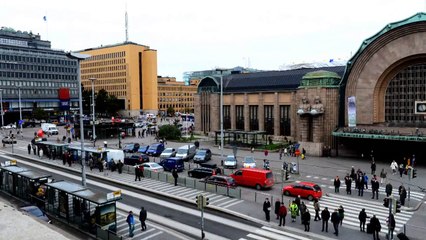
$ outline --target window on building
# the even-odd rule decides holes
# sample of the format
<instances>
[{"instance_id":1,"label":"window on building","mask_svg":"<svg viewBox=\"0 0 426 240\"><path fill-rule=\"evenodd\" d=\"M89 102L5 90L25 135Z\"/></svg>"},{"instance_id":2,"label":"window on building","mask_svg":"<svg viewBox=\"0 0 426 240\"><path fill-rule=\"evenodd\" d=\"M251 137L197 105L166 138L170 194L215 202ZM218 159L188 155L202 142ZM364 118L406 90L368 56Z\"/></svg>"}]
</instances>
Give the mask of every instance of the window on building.
<instances>
[{"instance_id":1,"label":"window on building","mask_svg":"<svg viewBox=\"0 0 426 240\"><path fill-rule=\"evenodd\" d=\"M259 130L258 115L258 106L256 105L250 105L249 108L250 126L250 131L255 131Z\"/></svg>"},{"instance_id":2,"label":"window on building","mask_svg":"<svg viewBox=\"0 0 426 240\"><path fill-rule=\"evenodd\" d=\"M240 130L244 130L244 105L237 105L235 106L236 116L236 129Z\"/></svg>"},{"instance_id":3,"label":"window on building","mask_svg":"<svg viewBox=\"0 0 426 240\"><path fill-rule=\"evenodd\" d=\"M223 108L223 128L226 129L231 129L231 126L230 105L224 105Z\"/></svg>"},{"instance_id":4,"label":"window on building","mask_svg":"<svg viewBox=\"0 0 426 240\"><path fill-rule=\"evenodd\" d=\"M290 111L290 105L281 105L280 108L280 135L285 136L290 136L291 134L291 130Z\"/></svg>"},{"instance_id":5,"label":"window on building","mask_svg":"<svg viewBox=\"0 0 426 240\"><path fill-rule=\"evenodd\" d=\"M264 128L267 133L267 134L272 135L274 134L274 126L273 109L274 105L265 105L264 108Z\"/></svg>"}]
</instances>

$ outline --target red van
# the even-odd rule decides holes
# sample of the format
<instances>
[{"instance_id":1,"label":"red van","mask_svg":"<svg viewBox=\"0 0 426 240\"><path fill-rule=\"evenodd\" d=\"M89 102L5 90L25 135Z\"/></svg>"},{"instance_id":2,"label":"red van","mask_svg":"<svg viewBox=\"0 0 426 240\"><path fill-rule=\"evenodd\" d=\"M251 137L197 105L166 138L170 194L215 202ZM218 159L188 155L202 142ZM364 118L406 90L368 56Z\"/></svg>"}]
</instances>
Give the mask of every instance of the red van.
<instances>
[{"instance_id":1,"label":"red van","mask_svg":"<svg viewBox=\"0 0 426 240\"><path fill-rule=\"evenodd\" d=\"M273 174L271 170L267 170L252 168L242 168L237 171L233 174L231 176L235 181L237 185L242 186L254 187L259 190L261 189L270 188L274 185L274 181Z\"/></svg>"}]
</instances>

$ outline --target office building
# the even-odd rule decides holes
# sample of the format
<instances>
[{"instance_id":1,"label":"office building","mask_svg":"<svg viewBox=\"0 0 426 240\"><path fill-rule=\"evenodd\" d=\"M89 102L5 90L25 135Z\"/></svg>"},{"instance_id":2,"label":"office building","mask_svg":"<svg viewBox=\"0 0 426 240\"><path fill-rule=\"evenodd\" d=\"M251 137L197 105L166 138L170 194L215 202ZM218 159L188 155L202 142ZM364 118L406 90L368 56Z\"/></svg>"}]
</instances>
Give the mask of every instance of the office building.
<instances>
[{"instance_id":1,"label":"office building","mask_svg":"<svg viewBox=\"0 0 426 240\"><path fill-rule=\"evenodd\" d=\"M164 77L158 76L158 108L161 114L167 114L167 110L170 108L173 108L174 112L187 113L194 113L194 96L197 91L197 87L199 80L190 80L188 85L185 84L185 82L176 81L176 78L172 77Z\"/></svg>"}]
</instances>

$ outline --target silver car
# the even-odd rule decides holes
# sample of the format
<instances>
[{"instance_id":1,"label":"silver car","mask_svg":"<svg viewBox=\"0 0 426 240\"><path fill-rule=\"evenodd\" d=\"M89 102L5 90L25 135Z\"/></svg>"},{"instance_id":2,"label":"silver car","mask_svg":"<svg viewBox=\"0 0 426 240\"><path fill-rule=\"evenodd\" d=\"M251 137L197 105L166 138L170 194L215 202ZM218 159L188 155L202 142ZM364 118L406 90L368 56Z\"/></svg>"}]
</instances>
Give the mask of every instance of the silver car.
<instances>
[{"instance_id":1,"label":"silver car","mask_svg":"<svg viewBox=\"0 0 426 240\"><path fill-rule=\"evenodd\" d=\"M173 148L166 148L160 155L160 159L165 159L170 157L174 157L176 154L176 150Z\"/></svg>"},{"instance_id":2,"label":"silver car","mask_svg":"<svg viewBox=\"0 0 426 240\"><path fill-rule=\"evenodd\" d=\"M246 168L256 168L256 162L253 156L245 156L243 162L243 167Z\"/></svg>"},{"instance_id":3,"label":"silver car","mask_svg":"<svg viewBox=\"0 0 426 240\"><path fill-rule=\"evenodd\" d=\"M237 160L235 156L233 155L228 155L224 161L223 159L223 166L226 168L237 168Z\"/></svg>"}]
</instances>

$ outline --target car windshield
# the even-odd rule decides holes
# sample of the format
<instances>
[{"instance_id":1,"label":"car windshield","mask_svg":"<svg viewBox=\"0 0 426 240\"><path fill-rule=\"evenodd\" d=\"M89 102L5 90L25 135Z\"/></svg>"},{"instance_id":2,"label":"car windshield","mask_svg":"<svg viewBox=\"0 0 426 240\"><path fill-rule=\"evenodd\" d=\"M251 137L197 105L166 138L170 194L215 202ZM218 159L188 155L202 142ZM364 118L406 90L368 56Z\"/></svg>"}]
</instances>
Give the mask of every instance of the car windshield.
<instances>
[{"instance_id":1,"label":"car windshield","mask_svg":"<svg viewBox=\"0 0 426 240\"><path fill-rule=\"evenodd\" d=\"M149 147L149 150L156 150L157 148L157 146L155 145L153 145Z\"/></svg>"},{"instance_id":2,"label":"car windshield","mask_svg":"<svg viewBox=\"0 0 426 240\"><path fill-rule=\"evenodd\" d=\"M173 149L168 149L170 148L166 149L162 152L165 153L172 153L173 151Z\"/></svg>"},{"instance_id":3,"label":"car windshield","mask_svg":"<svg viewBox=\"0 0 426 240\"><path fill-rule=\"evenodd\" d=\"M206 154L206 150L198 150L196 154L197 155L205 155Z\"/></svg>"},{"instance_id":4,"label":"car windshield","mask_svg":"<svg viewBox=\"0 0 426 240\"><path fill-rule=\"evenodd\" d=\"M133 146L135 145L131 144L127 144L129 145L125 145L124 149L133 149Z\"/></svg>"},{"instance_id":5,"label":"car windshield","mask_svg":"<svg viewBox=\"0 0 426 240\"><path fill-rule=\"evenodd\" d=\"M232 178L228 178L227 181L228 183L233 184L234 183L234 179Z\"/></svg>"},{"instance_id":6,"label":"car windshield","mask_svg":"<svg viewBox=\"0 0 426 240\"><path fill-rule=\"evenodd\" d=\"M233 157L235 156L228 156L226 159L226 161L235 161L237 160Z\"/></svg>"},{"instance_id":7,"label":"car windshield","mask_svg":"<svg viewBox=\"0 0 426 240\"><path fill-rule=\"evenodd\" d=\"M254 159L251 157L247 158L245 158L244 162L247 163L255 163Z\"/></svg>"},{"instance_id":8,"label":"car windshield","mask_svg":"<svg viewBox=\"0 0 426 240\"><path fill-rule=\"evenodd\" d=\"M146 151L148 148L148 146L141 146L139 149L139 151Z\"/></svg>"},{"instance_id":9,"label":"car windshield","mask_svg":"<svg viewBox=\"0 0 426 240\"><path fill-rule=\"evenodd\" d=\"M269 179L273 179L273 175L272 172L268 172L266 175L267 178Z\"/></svg>"},{"instance_id":10,"label":"car windshield","mask_svg":"<svg viewBox=\"0 0 426 240\"><path fill-rule=\"evenodd\" d=\"M187 149L178 149L178 152L176 153L181 154L186 154L187 153Z\"/></svg>"},{"instance_id":11,"label":"car windshield","mask_svg":"<svg viewBox=\"0 0 426 240\"><path fill-rule=\"evenodd\" d=\"M321 191L321 187L317 185L314 185L313 187L315 191Z\"/></svg>"},{"instance_id":12,"label":"car windshield","mask_svg":"<svg viewBox=\"0 0 426 240\"><path fill-rule=\"evenodd\" d=\"M157 163L151 163L150 166L150 168L155 168L162 167Z\"/></svg>"}]
</instances>

